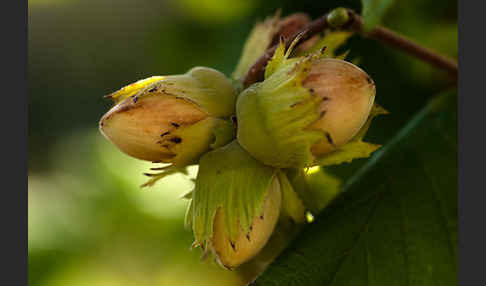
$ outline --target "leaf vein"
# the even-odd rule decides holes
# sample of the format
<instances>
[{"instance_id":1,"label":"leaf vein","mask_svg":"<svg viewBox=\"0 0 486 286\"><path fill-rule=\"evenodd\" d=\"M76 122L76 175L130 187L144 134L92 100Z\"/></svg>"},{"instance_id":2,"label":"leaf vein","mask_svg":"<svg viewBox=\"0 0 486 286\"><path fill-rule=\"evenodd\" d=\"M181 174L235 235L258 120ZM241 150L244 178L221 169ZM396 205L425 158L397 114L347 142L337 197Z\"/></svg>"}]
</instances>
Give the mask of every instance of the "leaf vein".
<instances>
[{"instance_id":1,"label":"leaf vein","mask_svg":"<svg viewBox=\"0 0 486 286\"><path fill-rule=\"evenodd\" d=\"M396 197L400 213L400 221L401 221L400 225L401 237L402 237L401 242L402 240L401 246L403 250L403 255L405 267L405 274L406 281L405 281L407 286L410 286L410 269L409 265L408 248L408 244L406 236L406 218L403 206L400 198ZM389 177L386 178L389 179Z\"/></svg>"},{"instance_id":2,"label":"leaf vein","mask_svg":"<svg viewBox=\"0 0 486 286\"><path fill-rule=\"evenodd\" d=\"M432 192L434 196L434 198L437 203L437 207L441 223L442 226L446 234L447 238L447 240L448 248L452 257L454 257L454 251L452 241L452 236L448 228L448 224L446 215L444 209L443 202L440 198L439 190L435 182L430 174L427 170L425 160L421 160L423 164L421 164L424 173L426 178L429 180L432 187Z\"/></svg>"},{"instance_id":3,"label":"leaf vein","mask_svg":"<svg viewBox=\"0 0 486 286\"><path fill-rule=\"evenodd\" d=\"M351 254L358 244L359 241L363 234L368 231L366 229L377 208L378 205L381 200L381 196L379 191L377 194L376 192L376 199L370 211L370 212L365 220L361 229L357 235L348 251L347 250L338 262L336 268L333 272L330 279L329 278L329 283L324 284L326 285L334 285L337 275L342 268L342 266L346 260Z\"/></svg>"}]
</instances>

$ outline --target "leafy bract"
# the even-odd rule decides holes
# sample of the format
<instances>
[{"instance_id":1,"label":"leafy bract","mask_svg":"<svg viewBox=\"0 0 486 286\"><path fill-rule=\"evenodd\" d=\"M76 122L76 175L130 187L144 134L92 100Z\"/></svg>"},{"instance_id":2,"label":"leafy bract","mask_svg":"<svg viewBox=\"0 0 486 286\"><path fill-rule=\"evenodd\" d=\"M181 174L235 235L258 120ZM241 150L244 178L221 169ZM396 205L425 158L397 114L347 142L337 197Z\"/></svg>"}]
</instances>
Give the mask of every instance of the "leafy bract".
<instances>
[{"instance_id":1,"label":"leafy bract","mask_svg":"<svg viewBox=\"0 0 486 286\"><path fill-rule=\"evenodd\" d=\"M322 38L321 38L314 44L310 48L303 50L305 51L300 51L296 52L296 56L301 56L310 54L318 52L324 48L322 55L324 57L335 58L339 56L336 52L338 48L345 44L346 41L354 34L350 31L341 31L337 30L335 31L327 30Z\"/></svg>"},{"instance_id":2,"label":"leafy bract","mask_svg":"<svg viewBox=\"0 0 486 286\"><path fill-rule=\"evenodd\" d=\"M228 117L234 114L235 105L237 94L229 79L223 74L215 69L204 67L194 67L184 74L165 76L158 80L154 77L145 80L143 88L139 88L133 96L139 98L147 96L160 95L169 95L195 104L201 109L211 116L216 117ZM129 96L123 93L122 97Z\"/></svg>"},{"instance_id":3,"label":"leafy bract","mask_svg":"<svg viewBox=\"0 0 486 286\"><path fill-rule=\"evenodd\" d=\"M235 136L235 129L230 121L212 117L208 117L192 125L181 127L172 132L173 135L180 138L184 138L184 140L177 144L174 144L171 148L175 155L172 165L166 166L158 169L159 173L150 174L150 179L144 184L141 186L151 186L161 179L169 175L179 172L184 172L186 166L196 164L202 154L207 151L209 146L213 149L224 145L232 141Z\"/></svg>"},{"instance_id":4,"label":"leafy bract","mask_svg":"<svg viewBox=\"0 0 486 286\"><path fill-rule=\"evenodd\" d=\"M306 213L307 209L302 200L296 192L288 179L286 174L281 170L278 175L282 196L281 217L286 217L292 220L293 223L304 223L306 220Z\"/></svg>"},{"instance_id":5,"label":"leafy bract","mask_svg":"<svg viewBox=\"0 0 486 286\"><path fill-rule=\"evenodd\" d=\"M317 103L319 98L310 92L302 83L309 71L314 56L295 58L289 58L292 45L284 55L284 44L281 43L267 67L264 81L251 86L240 94L237 101L237 115L238 123L237 138L242 147L253 156L265 164L279 168L308 166L314 159L309 147L325 136L322 132L303 129L319 118L320 114Z\"/></svg>"},{"instance_id":6,"label":"leafy bract","mask_svg":"<svg viewBox=\"0 0 486 286\"><path fill-rule=\"evenodd\" d=\"M247 233L255 216L261 213L265 196L273 179L275 178L277 170L260 163L243 150L235 139L230 144L207 153L201 157L195 188L193 192L192 212L192 225L196 243L203 245L212 237L214 220L217 210L221 208L225 221L225 228L231 240L235 240L240 231Z\"/></svg>"},{"instance_id":7,"label":"leafy bract","mask_svg":"<svg viewBox=\"0 0 486 286\"><path fill-rule=\"evenodd\" d=\"M165 77L161 76L153 76L148 78L139 80L139 81L130 84L120 89L119 90L108 95L106 97L111 99L114 100L115 104L119 103L125 99L130 97L134 95L144 88L156 82L161 80Z\"/></svg>"}]
</instances>

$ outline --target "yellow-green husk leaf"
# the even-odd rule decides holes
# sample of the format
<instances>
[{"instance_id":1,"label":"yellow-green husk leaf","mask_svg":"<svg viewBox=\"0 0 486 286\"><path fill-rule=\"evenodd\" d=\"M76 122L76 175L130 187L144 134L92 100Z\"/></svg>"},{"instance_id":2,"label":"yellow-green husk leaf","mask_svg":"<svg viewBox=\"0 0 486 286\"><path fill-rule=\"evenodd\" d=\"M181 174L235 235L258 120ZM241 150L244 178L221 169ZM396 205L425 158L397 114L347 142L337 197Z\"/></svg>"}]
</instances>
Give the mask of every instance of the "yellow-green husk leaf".
<instances>
[{"instance_id":1,"label":"yellow-green husk leaf","mask_svg":"<svg viewBox=\"0 0 486 286\"><path fill-rule=\"evenodd\" d=\"M225 231L225 217L221 209L218 210L214 221L213 236L209 245L211 252L214 254L215 260L225 267L231 269L251 260L266 246L274 231L279 220L281 201L281 193L278 179L275 176L266 192L261 212L253 219L249 232L246 233L241 230L235 240L231 240Z\"/></svg>"},{"instance_id":2,"label":"yellow-green husk leaf","mask_svg":"<svg viewBox=\"0 0 486 286\"><path fill-rule=\"evenodd\" d=\"M186 73L181 75L175 75L165 76L160 80L152 82L136 93L133 97L140 98L146 96L150 96L154 93L161 93L165 95L171 95L177 98L186 100L195 104L211 116L218 117L228 117L234 114L235 104L237 95L231 81L223 74L215 69L204 67L194 67Z\"/></svg>"},{"instance_id":3,"label":"yellow-green husk leaf","mask_svg":"<svg viewBox=\"0 0 486 286\"><path fill-rule=\"evenodd\" d=\"M281 44L267 68L265 80L249 87L240 94L237 101L237 118L238 124L237 137L238 141L245 150L257 159L267 165L280 168L308 166L314 160L310 148L314 143L323 138L324 134L320 131L306 130L304 129L320 117L317 103L319 99L301 84L309 72L313 57L294 58L288 59L289 52L282 56L283 50L283 44Z\"/></svg>"},{"instance_id":4,"label":"yellow-green husk leaf","mask_svg":"<svg viewBox=\"0 0 486 286\"><path fill-rule=\"evenodd\" d=\"M130 97L134 95L142 89L151 84L164 78L163 76L153 76L148 78L140 80L134 83L128 85L124 87L119 90L108 95L106 97L111 99L114 100L115 104L119 103L125 99Z\"/></svg>"},{"instance_id":5,"label":"yellow-green husk leaf","mask_svg":"<svg viewBox=\"0 0 486 286\"><path fill-rule=\"evenodd\" d=\"M208 150L208 147L216 143L219 145L230 142L233 138L234 131L226 120L213 117L208 117L192 125L179 128L172 132L171 137L167 138L184 138L180 143L175 143L168 139L166 140L162 139L161 144L172 144L167 148L177 155L173 159L173 165L184 166L196 163L198 158L206 151ZM216 137L214 132L218 132Z\"/></svg>"},{"instance_id":6,"label":"yellow-green husk leaf","mask_svg":"<svg viewBox=\"0 0 486 286\"><path fill-rule=\"evenodd\" d=\"M329 58L339 58L343 59L341 55L336 54L336 50L346 43L346 42L354 33L350 31L335 31L327 30L322 38L319 39L319 41L309 48L303 51L296 52L296 56L303 56L318 52L325 48L322 54L322 57Z\"/></svg>"},{"instance_id":7,"label":"yellow-green husk leaf","mask_svg":"<svg viewBox=\"0 0 486 286\"><path fill-rule=\"evenodd\" d=\"M355 159L363 158L367 158L376 150L382 146L380 145L365 142L358 140L360 141L352 141L342 146L338 149L317 160L317 165L321 166L325 166L336 165L344 163L348 163Z\"/></svg>"},{"instance_id":8,"label":"yellow-green husk leaf","mask_svg":"<svg viewBox=\"0 0 486 286\"><path fill-rule=\"evenodd\" d=\"M282 199L281 218L287 217L287 218L291 219L293 223L302 223L306 222L306 213L307 209L304 204L302 200L298 195L293 188L286 175L283 171L279 171L278 176L282 194Z\"/></svg>"},{"instance_id":9,"label":"yellow-green husk leaf","mask_svg":"<svg viewBox=\"0 0 486 286\"><path fill-rule=\"evenodd\" d=\"M184 225L185 229L190 230L192 226L193 208L193 203L191 198L189 201L189 202L188 206L186 210L184 221ZM191 195L192 197L192 192Z\"/></svg>"},{"instance_id":10,"label":"yellow-green husk leaf","mask_svg":"<svg viewBox=\"0 0 486 286\"><path fill-rule=\"evenodd\" d=\"M172 132L169 136L161 137L160 144L164 146L174 154L177 154L171 160L172 165L163 170L157 174L151 174L152 178L142 186L149 186L166 176L173 173L178 172L180 168L197 163L201 155L214 148L225 145L233 140L235 136L235 127L229 120L225 120L213 117L208 117L191 125L181 127ZM181 141L174 142L172 138L179 138Z\"/></svg>"},{"instance_id":11,"label":"yellow-green husk leaf","mask_svg":"<svg viewBox=\"0 0 486 286\"><path fill-rule=\"evenodd\" d=\"M252 157L242 149L236 140L227 145L207 153L200 158L199 169L193 194L192 226L195 238L197 244L205 246L212 236L214 219L219 208L223 214L225 222L225 229L230 240L234 241L240 232L248 233L252 222L256 215L261 213L265 196L276 173L276 169L264 165Z\"/></svg>"},{"instance_id":12,"label":"yellow-green husk leaf","mask_svg":"<svg viewBox=\"0 0 486 286\"><path fill-rule=\"evenodd\" d=\"M285 44L281 42L280 42L271 59L267 64L265 68L265 73L264 77L265 79L271 76L275 71L278 68L286 62Z\"/></svg>"},{"instance_id":13,"label":"yellow-green husk leaf","mask_svg":"<svg viewBox=\"0 0 486 286\"><path fill-rule=\"evenodd\" d=\"M236 135L235 126L229 118L235 113L236 91L231 82L225 75L218 71L207 67L196 67L181 75L154 76L131 84L110 95L116 104L101 118L99 125L100 131L122 151L132 157L157 163L170 163L171 165L151 169L162 172L145 174L151 179L142 186L152 185L158 180L168 175L179 172L189 165L197 163L200 156L213 148L225 145L234 139Z\"/></svg>"},{"instance_id":14,"label":"yellow-green husk leaf","mask_svg":"<svg viewBox=\"0 0 486 286\"><path fill-rule=\"evenodd\" d=\"M215 149L223 146L227 144L236 138L236 127L231 120L223 120L219 119L216 125L213 127L212 131L214 138L213 142L210 145L211 149Z\"/></svg>"}]
</instances>

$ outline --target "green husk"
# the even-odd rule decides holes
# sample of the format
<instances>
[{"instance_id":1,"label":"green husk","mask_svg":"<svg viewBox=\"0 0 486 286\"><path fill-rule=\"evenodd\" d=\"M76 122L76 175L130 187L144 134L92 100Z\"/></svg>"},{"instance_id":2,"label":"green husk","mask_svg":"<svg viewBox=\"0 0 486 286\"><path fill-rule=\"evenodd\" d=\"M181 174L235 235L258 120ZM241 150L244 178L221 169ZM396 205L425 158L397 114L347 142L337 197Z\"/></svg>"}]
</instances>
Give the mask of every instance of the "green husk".
<instances>
[{"instance_id":1,"label":"green husk","mask_svg":"<svg viewBox=\"0 0 486 286\"><path fill-rule=\"evenodd\" d=\"M153 83L161 80L165 77L163 76L153 76L148 78L140 80L134 83L128 85L115 92L112 93L106 96L105 97L113 100L115 104L117 104L126 99L134 95L141 90L149 85L153 84Z\"/></svg>"},{"instance_id":2,"label":"green husk","mask_svg":"<svg viewBox=\"0 0 486 286\"><path fill-rule=\"evenodd\" d=\"M265 196L273 179L277 174L277 169L261 164L242 149L235 139L230 144L207 153L201 157L199 164L199 170L193 195L192 226L196 243L205 247L212 236L214 220L217 210L221 208L225 221L225 228L230 239L234 241L241 230L248 234L252 222L255 216L261 213Z\"/></svg>"},{"instance_id":3,"label":"green husk","mask_svg":"<svg viewBox=\"0 0 486 286\"><path fill-rule=\"evenodd\" d=\"M282 197L281 218L288 217L294 223L302 223L306 222L306 213L307 209L302 200L295 191L289 180L286 175L283 171L279 171L278 176L281 189Z\"/></svg>"},{"instance_id":4,"label":"green husk","mask_svg":"<svg viewBox=\"0 0 486 286\"><path fill-rule=\"evenodd\" d=\"M151 174L151 179L142 186L151 186L161 179L168 175L178 172L186 166L196 164L201 156L211 148L213 149L229 143L235 136L235 127L229 120L225 120L213 117L208 117L192 125L179 128L172 133L173 137L183 138L182 142L175 144L168 139L166 144L172 144L168 147L176 155L172 160L172 165L163 170L159 173L155 174Z\"/></svg>"},{"instance_id":5,"label":"green husk","mask_svg":"<svg viewBox=\"0 0 486 286\"><path fill-rule=\"evenodd\" d=\"M321 57L330 58L342 58L342 54L337 54L336 50L346 43L346 42L354 33L350 31L335 31L327 30L322 38L319 39L319 41L304 51L296 52L295 56L304 56L321 51L325 47Z\"/></svg>"},{"instance_id":6,"label":"green husk","mask_svg":"<svg viewBox=\"0 0 486 286\"><path fill-rule=\"evenodd\" d=\"M309 89L302 87L302 82L309 72L312 60L318 57L317 55L289 59L292 47L284 54L285 47L282 42L277 49L272 59L267 65L264 81L253 85L240 94L237 101L237 119L238 123L237 138L242 147L253 156L267 165L279 168L308 166L314 160L310 147L325 135L319 131L304 130L307 126L319 118L320 114L318 110L318 98Z\"/></svg>"},{"instance_id":7,"label":"green husk","mask_svg":"<svg viewBox=\"0 0 486 286\"><path fill-rule=\"evenodd\" d=\"M237 95L231 81L218 71L214 69L205 67L194 67L186 73L181 75L175 75L165 76L161 79L148 84L132 96L137 98L141 98L145 96L151 96L153 93L158 92L168 95L172 95L178 98L186 100L195 104L209 115L215 117L228 117L235 113L235 104Z\"/></svg>"},{"instance_id":8,"label":"green husk","mask_svg":"<svg viewBox=\"0 0 486 286\"><path fill-rule=\"evenodd\" d=\"M190 198L188 206L186 210L184 221L184 225L185 229L190 230L192 226L193 208L193 202ZM192 192L191 195L192 197Z\"/></svg>"}]
</instances>

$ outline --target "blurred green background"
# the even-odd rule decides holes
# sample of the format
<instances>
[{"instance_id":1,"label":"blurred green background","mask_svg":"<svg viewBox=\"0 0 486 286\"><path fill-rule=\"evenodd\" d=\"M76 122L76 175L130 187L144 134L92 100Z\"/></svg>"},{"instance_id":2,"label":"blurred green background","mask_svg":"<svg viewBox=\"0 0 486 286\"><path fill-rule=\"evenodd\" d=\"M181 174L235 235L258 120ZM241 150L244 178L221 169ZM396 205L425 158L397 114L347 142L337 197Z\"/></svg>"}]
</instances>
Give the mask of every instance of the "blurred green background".
<instances>
[{"instance_id":1,"label":"blurred green background","mask_svg":"<svg viewBox=\"0 0 486 286\"><path fill-rule=\"evenodd\" d=\"M150 189L139 189L145 178L142 174L151 165L124 155L102 137L97 128L98 120L112 104L102 96L137 80L154 75L185 73L192 66L207 66L215 68L229 75L236 64L245 39L256 20L262 20L280 8L284 16L294 12L306 12L314 18L337 6L345 6L361 11L360 1L262 0L29 0L28 47L29 111L28 245L29 255L29 285L56 286L99 285L241 285L242 281L236 273L220 269L212 260L200 261L200 249L189 250L193 235L182 226L186 203L179 198L194 186L188 177L174 174ZM377 101L392 113L376 120L368 134L369 141L384 143L432 96L451 85L447 75L413 59L372 41L354 36L345 47L351 49L349 59L359 59L361 67L371 75L377 86ZM446 55L457 57L457 1L414 0L397 2L384 18L384 24ZM345 178L363 163L358 161L330 170ZM191 167L190 177L196 175L197 167Z\"/></svg>"}]
</instances>

